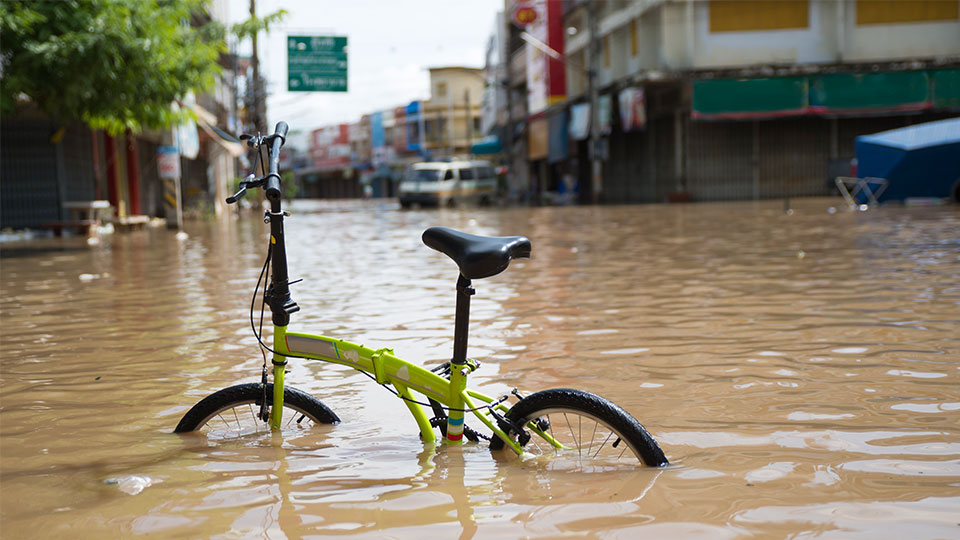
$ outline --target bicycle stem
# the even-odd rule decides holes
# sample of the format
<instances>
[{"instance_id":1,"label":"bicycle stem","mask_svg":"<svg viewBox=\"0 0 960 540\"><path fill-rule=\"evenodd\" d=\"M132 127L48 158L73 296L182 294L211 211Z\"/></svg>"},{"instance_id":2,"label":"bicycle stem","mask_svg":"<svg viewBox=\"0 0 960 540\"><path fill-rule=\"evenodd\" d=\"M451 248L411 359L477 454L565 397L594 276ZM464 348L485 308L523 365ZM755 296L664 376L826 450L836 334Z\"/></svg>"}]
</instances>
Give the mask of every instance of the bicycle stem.
<instances>
[{"instance_id":1,"label":"bicycle stem","mask_svg":"<svg viewBox=\"0 0 960 540\"><path fill-rule=\"evenodd\" d=\"M271 311L275 330L274 335L274 344L282 332L279 328L285 329L288 325L291 313L299 311L299 307L293 300L290 295L283 225L284 215L280 209L280 200L271 201L272 211L267 214L271 230L271 281L264 299ZM280 429L282 418L284 395L284 378L287 361L285 357L275 353L272 359L274 387L271 420L271 429L275 431Z\"/></svg>"},{"instance_id":2,"label":"bicycle stem","mask_svg":"<svg viewBox=\"0 0 960 540\"><path fill-rule=\"evenodd\" d=\"M289 128L285 122L278 122L274 134L266 138L264 142L268 143L268 169L265 178L264 192L270 203L270 209L267 213L265 219L270 225L271 280L265 295L264 301L270 308L275 331L274 339L276 343L289 324L290 314L299 311L299 307L290 296L287 258L285 249L284 220L285 214L282 209L279 167L279 154ZM271 430L279 430L282 418L284 395L284 378L287 361L285 356L275 353L272 360L274 385L273 406L271 410Z\"/></svg>"},{"instance_id":3,"label":"bicycle stem","mask_svg":"<svg viewBox=\"0 0 960 540\"><path fill-rule=\"evenodd\" d=\"M285 216L283 212L271 210L266 216L270 224L271 260L271 279L265 299L271 311L274 325L281 326L287 326L292 313L299 311L299 307L291 297L289 286L288 268L285 247L283 220ZM271 205L279 209L280 205L279 200Z\"/></svg>"}]
</instances>

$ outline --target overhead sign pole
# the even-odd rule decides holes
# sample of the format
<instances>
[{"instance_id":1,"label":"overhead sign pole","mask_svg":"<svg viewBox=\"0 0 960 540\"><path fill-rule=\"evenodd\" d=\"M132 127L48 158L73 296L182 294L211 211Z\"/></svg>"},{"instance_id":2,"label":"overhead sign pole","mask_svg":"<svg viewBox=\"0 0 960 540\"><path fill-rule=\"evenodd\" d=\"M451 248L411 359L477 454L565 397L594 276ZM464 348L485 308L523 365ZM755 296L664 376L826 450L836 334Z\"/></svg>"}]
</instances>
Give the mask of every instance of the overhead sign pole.
<instances>
[{"instance_id":1,"label":"overhead sign pole","mask_svg":"<svg viewBox=\"0 0 960 540\"><path fill-rule=\"evenodd\" d=\"M288 91L295 92L347 92L347 36L296 36L290 35L287 39L288 65Z\"/></svg>"}]
</instances>

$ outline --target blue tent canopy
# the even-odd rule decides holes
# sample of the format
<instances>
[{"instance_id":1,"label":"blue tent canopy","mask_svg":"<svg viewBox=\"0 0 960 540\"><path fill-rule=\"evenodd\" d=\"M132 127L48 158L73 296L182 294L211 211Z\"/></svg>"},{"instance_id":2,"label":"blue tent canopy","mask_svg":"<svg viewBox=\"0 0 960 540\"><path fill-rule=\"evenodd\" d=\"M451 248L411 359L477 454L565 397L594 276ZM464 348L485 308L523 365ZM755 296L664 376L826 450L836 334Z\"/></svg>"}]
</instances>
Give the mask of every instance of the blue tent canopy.
<instances>
[{"instance_id":1,"label":"blue tent canopy","mask_svg":"<svg viewBox=\"0 0 960 540\"><path fill-rule=\"evenodd\" d=\"M960 198L960 118L952 118L856 137L855 142L859 178L873 177L886 179L889 185L879 198L881 202L888 200L904 200L908 198Z\"/></svg>"}]
</instances>

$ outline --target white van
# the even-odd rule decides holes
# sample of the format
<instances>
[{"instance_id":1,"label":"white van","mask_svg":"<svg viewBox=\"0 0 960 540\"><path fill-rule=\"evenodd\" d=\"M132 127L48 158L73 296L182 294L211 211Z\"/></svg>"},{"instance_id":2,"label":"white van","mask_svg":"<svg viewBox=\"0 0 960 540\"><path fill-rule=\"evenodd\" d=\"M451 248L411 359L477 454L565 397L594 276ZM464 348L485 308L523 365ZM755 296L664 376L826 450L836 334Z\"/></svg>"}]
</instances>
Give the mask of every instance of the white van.
<instances>
[{"instance_id":1,"label":"white van","mask_svg":"<svg viewBox=\"0 0 960 540\"><path fill-rule=\"evenodd\" d=\"M408 167L400 183L398 197L402 208L409 208L413 203L425 206L455 206L459 204L471 204L488 205L493 203L496 196L497 180L494 168L489 161L439 161L415 163Z\"/></svg>"}]
</instances>

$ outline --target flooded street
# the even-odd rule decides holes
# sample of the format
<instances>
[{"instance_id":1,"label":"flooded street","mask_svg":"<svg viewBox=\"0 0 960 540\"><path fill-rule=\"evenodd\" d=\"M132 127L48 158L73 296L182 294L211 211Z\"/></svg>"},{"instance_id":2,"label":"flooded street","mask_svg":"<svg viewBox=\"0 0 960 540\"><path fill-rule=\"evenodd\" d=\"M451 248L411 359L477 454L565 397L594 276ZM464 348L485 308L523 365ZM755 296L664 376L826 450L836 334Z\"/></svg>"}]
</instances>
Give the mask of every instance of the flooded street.
<instances>
[{"instance_id":1,"label":"flooded street","mask_svg":"<svg viewBox=\"0 0 960 540\"><path fill-rule=\"evenodd\" d=\"M838 199L801 199L785 214L782 201L716 204L399 211L396 201L295 201L286 229L293 296L301 307L290 328L339 337L375 348L388 347L415 363L435 364L451 356L456 273L452 261L421 244L420 234L433 224L480 234L529 236L533 254L496 277L475 281L469 355L484 363L470 385L490 394L571 386L606 396L634 415L658 439L672 466L600 473L557 471L534 461L519 461L472 442L460 448L425 446L408 411L391 394L350 368L292 358L286 383L312 393L334 410L344 423L286 439L268 434L225 444L170 433L185 411L201 398L227 385L258 381L263 360L250 329L250 299L266 252L266 229L258 215L227 223L190 223L183 242L164 229L106 236L98 246L76 237L2 244L2 362L0 366L0 535L4 538L119 538L150 534L164 538L520 538L948 538L960 538L960 208L895 206L849 213Z\"/></svg>"}]
</instances>

